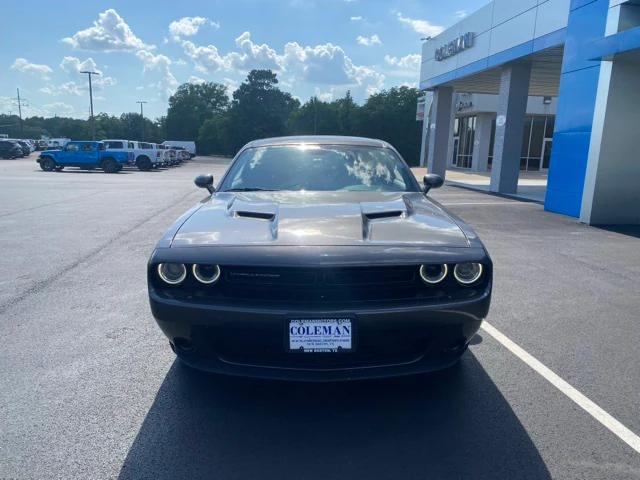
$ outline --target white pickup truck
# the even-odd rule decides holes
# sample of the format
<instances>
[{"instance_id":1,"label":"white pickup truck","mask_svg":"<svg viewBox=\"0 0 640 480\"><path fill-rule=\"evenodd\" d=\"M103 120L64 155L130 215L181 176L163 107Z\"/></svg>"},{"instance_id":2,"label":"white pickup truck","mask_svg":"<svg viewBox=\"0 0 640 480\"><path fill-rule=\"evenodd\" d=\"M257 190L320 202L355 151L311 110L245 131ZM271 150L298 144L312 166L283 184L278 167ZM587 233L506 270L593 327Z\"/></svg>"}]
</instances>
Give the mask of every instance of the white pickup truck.
<instances>
[{"instance_id":1,"label":"white pickup truck","mask_svg":"<svg viewBox=\"0 0 640 480\"><path fill-rule=\"evenodd\" d=\"M118 151L132 152L134 157L134 164L142 171L147 171L160 166L163 161L163 156L161 151L155 148L153 144L147 142L143 142L131 140L115 139L103 140L107 150Z\"/></svg>"}]
</instances>

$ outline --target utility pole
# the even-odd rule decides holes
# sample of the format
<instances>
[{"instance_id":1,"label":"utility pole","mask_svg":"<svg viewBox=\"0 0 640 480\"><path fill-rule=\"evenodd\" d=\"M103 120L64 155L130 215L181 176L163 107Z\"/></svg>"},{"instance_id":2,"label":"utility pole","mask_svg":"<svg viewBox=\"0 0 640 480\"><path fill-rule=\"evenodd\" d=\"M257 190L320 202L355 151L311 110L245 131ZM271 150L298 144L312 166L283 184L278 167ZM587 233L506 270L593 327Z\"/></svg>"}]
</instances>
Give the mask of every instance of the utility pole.
<instances>
[{"instance_id":1,"label":"utility pole","mask_svg":"<svg viewBox=\"0 0 640 480\"><path fill-rule=\"evenodd\" d=\"M141 126L142 125L141 129L142 131L141 141L144 141L145 133L144 117L143 112L143 104L148 103L147 101L137 101L135 102L140 104Z\"/></svg>"},{"instance_id":2,"label":"utility pole","mask_svg":"<svg viewBox=\"0 0 640 480\"><path fill-rule=\"evenodd\" d=\"M21 109L21 102L19 88L17 88L17 100L19 113L20 125L20 135L21 139L24 135L23 134L23 123Z\"/></svg>"},{"instance_id":3,"label":"utility pole","mask_svg":"<svg viewBox=\"0 0 640 480\"><path fill-rule=\"evenodd\" d=\"M101 75L97 72L85 71L79 72L88 75L89 84L90 102L90 112L91 134L91 139L95 141L95 132L94 113L93 109L92 88L92 78L91 80L92 75Z\"/></svg>"}]
</instances>

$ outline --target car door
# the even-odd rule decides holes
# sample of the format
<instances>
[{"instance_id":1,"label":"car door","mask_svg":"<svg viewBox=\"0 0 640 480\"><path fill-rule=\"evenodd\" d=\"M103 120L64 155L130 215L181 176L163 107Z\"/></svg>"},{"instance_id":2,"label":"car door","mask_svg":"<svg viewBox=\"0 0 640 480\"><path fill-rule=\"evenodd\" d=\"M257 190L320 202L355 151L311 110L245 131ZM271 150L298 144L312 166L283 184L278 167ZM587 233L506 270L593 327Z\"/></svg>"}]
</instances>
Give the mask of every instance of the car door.
<instances>
[{"instance_id":1,"label":"car door","mask_svg":"<svg viewBox=\"0 0 640 480\"><path fill-rule=\"evenodd\" d=\"M79 145L75 143L69 143L56 153L56 163L63 165L72 165L76 163L79 149Z\"/></svg>"},{"instance_id":2,"label":"car door","mask_svg":"<svg viewBox=\"0 0 640 480\"><path fill-rule=\"evenodd\" d=\"M80 162L85 165L96 165L99 163L98 160L99 152L96 144L91 143L87 142L80 145L80 149L78 157Z\"/></svg>"}]
</instances>

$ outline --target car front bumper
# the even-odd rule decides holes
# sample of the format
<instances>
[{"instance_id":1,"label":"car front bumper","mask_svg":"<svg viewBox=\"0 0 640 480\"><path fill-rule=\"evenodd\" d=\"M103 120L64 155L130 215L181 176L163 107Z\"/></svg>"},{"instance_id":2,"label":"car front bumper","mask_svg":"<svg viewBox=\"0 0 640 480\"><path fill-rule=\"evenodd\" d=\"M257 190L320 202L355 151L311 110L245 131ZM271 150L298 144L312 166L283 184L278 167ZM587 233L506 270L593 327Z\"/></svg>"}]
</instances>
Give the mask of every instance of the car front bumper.
<instances>
[{"instance_id":1,"label":"car front bumper","mask_svg":"<svg viewBox=\"0 0 640 480\"><path fill-rule=\"evenodd\" d=\"M150 286L149 293L151 309L158 324L170 341L172 348L183 362L197 369L226 374L277 379L312 381L331 381L386 377L428 372L445 368L455 363L464 352L488 312L492 288L490 284L481 296L473 299L435 305L370 307L326 310L291 308L250 308L241 306L197 304L162 297ZM353 326L353 350L349 352L329 353L289 352L287 328L289 319L350 318Z\"/></svg>"}]
</instances>

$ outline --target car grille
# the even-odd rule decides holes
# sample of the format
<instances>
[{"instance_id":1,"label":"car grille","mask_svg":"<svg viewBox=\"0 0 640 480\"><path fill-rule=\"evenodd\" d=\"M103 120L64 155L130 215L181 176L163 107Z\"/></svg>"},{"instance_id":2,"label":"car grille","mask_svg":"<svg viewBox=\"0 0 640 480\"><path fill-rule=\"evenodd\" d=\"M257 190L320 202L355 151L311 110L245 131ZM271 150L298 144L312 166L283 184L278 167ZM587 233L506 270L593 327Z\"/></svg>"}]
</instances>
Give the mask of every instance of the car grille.
<instances>
[{"instance_id":1,"label":"car grille","mask_svg":"<svg viewBox=\"0 0 640 480\"><path fill-rule=\"evenodd\" d=\"M219 284L222 296L235 299L244 299L252 301L282 301L302 303L356 302L405 299L415 297L422 286L418 278L416 266L394 266L387 267L305 268L232 267L223 268L223 281Z\"/></svg>"}]
</instances>

